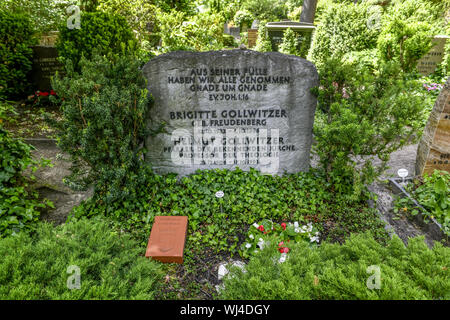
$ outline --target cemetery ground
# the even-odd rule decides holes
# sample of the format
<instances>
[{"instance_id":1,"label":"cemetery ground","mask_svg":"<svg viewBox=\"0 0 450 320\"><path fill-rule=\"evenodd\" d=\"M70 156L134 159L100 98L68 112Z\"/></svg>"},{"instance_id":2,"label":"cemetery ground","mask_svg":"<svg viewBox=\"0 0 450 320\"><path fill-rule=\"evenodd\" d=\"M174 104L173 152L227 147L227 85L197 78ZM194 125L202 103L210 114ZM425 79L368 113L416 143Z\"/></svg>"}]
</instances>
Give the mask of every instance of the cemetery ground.
<instances>
[{"instance_id":1,"label":"cemetery ground","mask_svg":"<svg viewBox=\"0 0 450 320\"><path fill-rule=\"evenodd\" d=\"M236 283L230 283L231 291L221 295L223 281L218 274L220 266L227 264L229 270L234 261L249 263L249 256L241 256L239 252L249 240L247 232L254 221L259 223L270 216L276 224L291 221L298 221L302 224L313 222L319 231L321 243L338 243L343 251L351 234L370 232L381 243L386 245L394 234L406 245L414 243L410 238L423 236L428 247L432 248L435 241L406 214L400 215L394 212L395 197L386 178L395 177L397 168L405 168L410 172L414 172L417 144L412 144L392 153L387 170L369 189L374 193L370 196L364 194L358 199L336 199L333 194L323 190L324 180L318 169L281 178L264 176L257 172L225 171L199 173L182 179L178 184L173 176L158 177L150 183L141 203L161 216L189 212L189 227L183 265L154 263L144 285L136 279L139 286L148 285L135 297L147 299L211 299L226 298L251 299L304 298L313 296L284 295L276 290L272 296L262 292L246 295L241 288L235 296L232 292L236 290ZM23 138L36 148L32 153L35 160L48 159L53 164L38 169L34 174L37 178L31 188L38 191L41 201L45 198L52 201L53 207L42 208L39 220L50 223L38 227L33 238L17 240L31 242L26 248L20 248L20 260L9 264L9 268L31 258L47 260L44 255L48 246L64 251L63 246L74 247L86 246L88 251L110 245L114 248L121 244L120 253L126 245L132 250L135 258L143 258L152 222L151 218L144 222L137 217L130 223L108 218L86 220L83 216L63 227L67 218L88 209L89 205L84 206L80 203L92 197L92 190L82 191L73 190L63 183L64 177L70 173L70 160L57 146L47 120L61 116L53 107L33 108L25 103L17 103L16 112L9 111L6 124L15 136ZM24 290L25 284L19 285L11 278L12 284L8 296L18 299L32 297L45 299L54 297L76 299L76 295L65 294L61 285L44 289L38 280L33 284L42 289ZM92 275L86 276L96 289L97 272L103 273L101 264L116 264L113 249L109 248L95 261L86 261ZM96 298L114 299L132 296L130 291L116 292L88 292L78 292L83 299ZM105 227L110 238L125 233L131 243L122 243L116 239L111 244L103 238L92 240L93 233L102 233ZM76 254L64 252L55 264L66 262L62 259L79 259ZM46 270L37 270L35 279L51 277ZM127 261L120 261L116 266L124 269L120 272L129 272L126 266ZM224 199L218 199L213 196L218 189L224 191ZM110 279L104 279L102 287L113 286ZM314 290L318 278L314 274L311 282ZM312 167L318 167L317 159L312 155ZM359 297L356 293L347 297L338 296L343 299ZM311 250L306 248L291 247L291 250ZM359 298L371 298L361 292ZM58 243L58 238L72 236ZM50 241L45 247L41 241ZM317 299L326 298L322 293ZM327 275L319 277L326 281ZM267 253L274 259L273 252ZM90 240L81 240L83 236ZM299 259L293 255L290 259ZM228 218L239 215L236 219ZM330 295L331 299L338 297Z\"/></svg>"}]
</instances>

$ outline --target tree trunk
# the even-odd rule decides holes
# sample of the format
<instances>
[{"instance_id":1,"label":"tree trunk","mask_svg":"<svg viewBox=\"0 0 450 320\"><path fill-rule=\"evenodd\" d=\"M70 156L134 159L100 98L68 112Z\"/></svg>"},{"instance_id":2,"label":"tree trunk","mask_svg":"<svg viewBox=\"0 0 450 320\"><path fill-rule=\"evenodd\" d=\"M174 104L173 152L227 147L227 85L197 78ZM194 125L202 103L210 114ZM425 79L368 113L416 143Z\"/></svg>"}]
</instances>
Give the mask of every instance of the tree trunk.
<instances>
[{"instance_id":1,"label":"tree trunk","mask_svg":"<svg viewBox=\"0 0 450 320\"><path fill-rule=\"evenodd\" d=\"M302 22L313 23L314 21L317 4L318 0L304 0L302 8L302 10L300 18L300 22Z\"/></svg>"}]
</instances>

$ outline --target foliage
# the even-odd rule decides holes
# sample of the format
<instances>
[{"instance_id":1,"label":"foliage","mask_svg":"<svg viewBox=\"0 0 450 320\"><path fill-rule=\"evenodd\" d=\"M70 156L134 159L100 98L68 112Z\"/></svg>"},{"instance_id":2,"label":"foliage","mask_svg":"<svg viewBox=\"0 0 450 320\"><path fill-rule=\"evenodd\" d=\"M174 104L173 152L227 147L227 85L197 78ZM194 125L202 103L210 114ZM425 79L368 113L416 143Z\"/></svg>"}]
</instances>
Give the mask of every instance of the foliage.
<instances>
[{"instance_id":1,"label":"foliage","mask_svg":"<svg viewBox=\"0 0 450 320\"><path fill-rule=\"evenodd\" d=\"M223 37L223 45L226 47L235 47L237 46L235 38L233 36L226 34L224 34Z\"/></svg>"},{"instance_id":2,"label":"foliage","mask_svg":"<svg viewBox=\"0 0 450 320\"><path fill-rule=\"evenodd\" d=\"M314 33L308 59L314 62L320 70L327 59L340 57L345 54L352 51L360 51L375 48L378 35L380 31L376 26L368 28L367 24L371 15L368 3L356 4L331 4L322 15L320 23Z\"/></svg>"},{"instance_id":3,"label":"foliage","mask_svg":"<svg viewBox=\"0 0 450 320\"><path fill-rule=\"evenodd\" d=\"M125 47L131 51L136 48L136 44L133 34L124 17L118 15L101 12L82 12L81 17L81 28L68 29L65 24L60 26L60 34L56 45L58 50L59 55L63 58L63 61L71 60L74 66L76 71L80 70L79 63L83 55L86 59L91 59L94 51L100 54L118 53L122 53Z\"/></svg>"},{"instance_id":4,"label":"foliage","mask_svg":"<svg viewBox=\"0 0 450 320\"><path fill-rule=\"evenodd\" d=\"M448 235L450 235L450 175L448 172L435 170L432 175L425 174L423 179L416 179L410 184L406 188L412 195L415 200L427 210L421 213L427 218L434 217L443 227L443 231ZM396 199L394 212L398 213L403 211L415 215L419 213L417 210L408 198Z\"/></svg>"},{"instance_id":5,"label":"foliage","mask_svg":"<svg viewBox=\"0 0 450 320\"><path fill-rule=\"evenodd\" d=\"M381 59L385 61L398 61L403 71L410 72L416 67L418 60L428 52L432 48L430 29L429 23L423 22L419 22L412 24L408 24L400 19L395 19L384 28L378 39L377 47Z\"/></svg>"},{"instance_id":6,"label":"foliage","mask_svg":"<svg viewBox=\"0 0 450 320\"><path fill-rule=\"evenodd\" d=\"M246 258L257 253L264 248L266 243L273 242L278 243L278 251L281 253L288 253L295 242L305 241L312 246L316 245L319 241L319 233L310 221L307 225L300 226L299 222L297 221L293 223L289 222L288 223L284 222L277 224L268 219L264 219L261 223L255 223L249 227L247 241L241 245L241 255Z\"/></svg>"},{"instance_id":7,"label":"foliage","mask_svg":"<svg viewBox=\"0 0 450 320\"><path fill-rule=\"evenodd\" d=\"M42 222L37 226L35 234L31 235L26 233L0 240L0 253L2 257L0 264L0 298L12 300L29 299L68 299L72 300L87 299L155 299L161 287L163 275L161 265L142 256L145 248L140 246L127 235L114 229L106 222L97 219L89 220L84 219L56 227ZM68 284L77 284L70 278L75 276L75 272L70 266L79 267L80 275L80 288L69 289Z\"/></svg>"},{"instance_id":8,"label":"foliage","mask_svg":"<svg viewBox=\"0 0 450 320\"><path fill-rule=\"evenodd\" d=\"M287 18L287 8L284 0L247 0L242 4L242 8L247 10L252 13L255 18L259 20L276 21Z\"/></svg>"},{"instance_id":9,"label":"foliage","mask_svg":"<svg viewBox=\"0 0 450 320\"><path fill-rule=\"evenodd\" d=\"M108 58L95 54L92 60L82 58L80 62L81 73L76 73L70 61L66 64L67 76L61 79L53 78L53 87L63 101L61 107L63 114L63 118L54 124L58 129L59 147L70 155L73 163L72 173L66 181L84 188L90 185L94 185L96 193L101 194L104 201L108 202L113 200L131 197L133 188L139 181L138 174L144 150L142 144L149 133L145 126L150 106L145 85L145 79L139 69L140 62L132 55L121 55Z\"/></svg>"},{"instance_id":10,"label":"foliage","mask_svg":"<svg viewBox=\"0 0 450 320\"><path fill-rule=\"evenodd\" d=\"M297 50L298 44L298 40L296 34L291 28L288 28L284 31L282 43L280 44L279 51L282 53L292 55L299 55L298 48Z\"/></svg>"},{"instance_id":11,"label":"foliage","mask_svg":"<svg viewBox=\"0 0 450 320\"><path fill-rule=\"evenodd\" d=\"M12 11L12 12L25 14L29 16L36 31L40 34L50 31L56 30L59 25L65 21L67 17L66 12L66 8L73 4L77 4L77 0L2 0L0 3L0 9L7 9Z\"/></svg>"},{"instance_id":12,"label":"foliage","mask_svg":"<svg viewBox=\"0 0 450 320\"><path fill-rule=\"evenodd\" d=\"M410 238L407 248L396 235L386 246L382 246L367 234L351 237L343 245L324 243L319 248L309 248L307 243L301 242L294 245L284 264L277 261L280 255L275 249L278 244L272 243L249 261L245 273L234 267L224 281L225 288L221 293L221 299L264 300L268 299L285 300L307 299L322 300L354 300L389 300L450 299L449 267L450 263L450 249L437 242L432 250L428 248L422 238ZM380 273L379 287L376 278L378 269Z\"/></svg>"},{"instance_id":13,"label":"foliage","mask_svg":"<svg viewBox=\"0 0 450 320\"><path fill-rule=\"evenodd\" d=\"M265 52L269 52L273 51L272 46L272 44L269 37L268 38L266 23L265 21L262 21L259 26L258 31L258 35L254 49L256 51Z\"/></svg>"},{"instance_id":14,"label":"foliage","mask_svg":"<svg viewBox=\"0 0 450 320\"><path fill-rule=\"evenodd\" d=\"M122 227L133 232L145 243L154 217L160 215L187 215L189 223L186 253L203 253L208 247L215 252L220 251L237 253L241 242L250 225L263 219L269 218L276 222L289 221L314 222L318 227L323 239L327 238L333 241L340 241L350 233L371 230L377 234L377 238L381 240L386 236L383 226L375 211L367 207L367 199L363 196L354 202L337 194L327 191L329 185L320 173L315 171L282 176L283 177L262 175L255 170L247 172L237 169L233 171L227 170L207 170L182 178L178 181L174 175L158 176L148 169L139 174L140 182L133 191L134 199L104 203L101 197L97 196L73 210L74 217L104 215L119 221ZM221 189L224 193L224 198L215 198L215 193Z\"/></svg>"},{"instance_id":15,"label":"foliage","mask_svg":"<svg viewBox=\"0 0 450 320\"><path fill-rule=\"evenodd\" d=\"M30 20L28 16L22 13L14 13L14 12L0 9L0 99L15 98L19 98L26 92L29 87L27 77L32 67L32 50L29 46L35 44L34 31Z\"/></svg>"},{"instance_id":16,"label":"foliage","mask_svg":"<svg viewBox=\"0 0 450 320\"><path fill-rule=\"evenodd\" d=\"M425 94L417 81L403 79L403 75L395 64L383 65L377 74L373 74L364 69L349 68L338 59L333 59L326 63L320 73L320 87L314 90L318 96L319 110L316 114L314 132L317 143L313 146L320 158L320 164L327 173L329 182L333 182L335 189L341 192L348 191L358 198L361 186L371 183L375 177L385 169L390 153L413 140L422 123L418 121L423 115L422 97ZM376 169L371 163L377 158L381 160L381 164Z\"/></svg>"},{"instance_id":17,"label":"foliage","mask_svg":"<svg viewBox=\"0 0 450 320\"><path fill-rule=\"evenodd\" d=\"M19 139L13 138L0 124L0 162L2 169L0 172L0 238L13 234L15 234L24 229L30 228L33 223L37 221L40 214L38 208L42 208L53 205L47 201L43 203L38 201L38 193L27 190L29 181L23 176L23 171L30 167L33 172L37 169L38 162L34 161L31 156L31 151L33 147L25 143Z\"/></svg>"},{"instance_id":18,"label":"foliage","mask_svg":"<svg viewBox=\"0 0 450 320\"><path fill-rule=\"evenodd\" d=\"M243 25L246 24L249 29L254 19L252 13L247 10L240 10L236 12L236 13L233 20L235 25L241 27L241 29Z\"/></svg>"},{"instance_id":19,"label":"foliage","mask_svg":"<svg viewBox=\"0 0 450 320\"><path fill-rule=\"evenodd\" d=\"M145 0L125 1L127 0L102 0L97 9L100 11L106 12L110 14L120 15L126 19L128 24L137 34L140 40L144 40L148 38L148 32L150 25L153 29L153 32L158 31L158 23L156 20L157 7L151 1Z\"/></svg>"},{"instance_id":20,"label":"foliage","mask_svg":"<svg viewBox=\"0 0 450 320\"><path fill-rule=\"evenodd\" d=\"M173 11L169 13L163 12L159 12L157 16L159 23L160 34L162 43L162 51L165 52L180 50L188 50L199 51L218 50L223 48L223 26L224 22L223 17L218 14L212 14L208 12L198 14L192 17L188 17L184 12Z\"/></svg>"}]
</instances>

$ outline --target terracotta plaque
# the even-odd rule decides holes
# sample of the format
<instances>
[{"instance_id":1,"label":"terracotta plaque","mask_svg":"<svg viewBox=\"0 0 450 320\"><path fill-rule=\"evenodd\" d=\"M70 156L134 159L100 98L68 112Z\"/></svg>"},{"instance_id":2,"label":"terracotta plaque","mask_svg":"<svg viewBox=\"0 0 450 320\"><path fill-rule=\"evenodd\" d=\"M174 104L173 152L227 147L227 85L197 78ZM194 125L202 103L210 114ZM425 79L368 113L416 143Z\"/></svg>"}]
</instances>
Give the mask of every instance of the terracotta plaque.
<instances>
[{"instance_id":1,"label":"terracotta plaque","mask_svg":"<svg viewBox=\"0 0 450 320\"><path fill-rule=\"evenodd\" d=\"M188 217L186 216L156 216L149 239L149 240L145 256L159 261L165 263L176 263L183 264L183 254L185 245Z\"/></svg>"},{"instance_id":2,"label":"terracotta plaque","mask_svg":"<svg viewBox=\"0 0 450 320\"><path fill-rule=\"evenodd\" d=\"M450 76L436 101L426 126L421 140L419 144L416 163L416 175L422 175L425 173L431 174L435 170L444 170L450 172Z\"/></svg>"}]
</instances>

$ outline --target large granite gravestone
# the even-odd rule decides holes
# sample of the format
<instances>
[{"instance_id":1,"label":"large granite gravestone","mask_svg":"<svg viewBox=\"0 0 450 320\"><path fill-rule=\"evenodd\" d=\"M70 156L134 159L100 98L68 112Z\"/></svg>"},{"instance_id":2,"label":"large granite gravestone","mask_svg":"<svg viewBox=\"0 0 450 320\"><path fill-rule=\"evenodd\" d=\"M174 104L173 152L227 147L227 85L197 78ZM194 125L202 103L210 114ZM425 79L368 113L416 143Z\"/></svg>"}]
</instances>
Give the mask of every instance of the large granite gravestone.
<instances>
[{"instance_id":1,"label":"large granite gravestone","mask_svg":"<svg viewBox=\"0 0 450 320\"><path fill-rule=\"evenodd\" d=\"M148 89L154 99L154 104L148 124L153 130L165 123L165 132L149 138L146 142L147 151L146 158L158 173L174 172L183 175L192 173L199 169L225 168L230 169L237 167L247 171L252 167L266 173L279 174L309 170L310 151L314 116L317 101L310 89L318 85L318 76L315 66L305 59L274 52L266 53L238 49L223 51L201 52L172 52L155 57L143 67L143 72L148 80Z\"/></svg>"},{"instance_id":2,"label":"large granite gravestone","mask_svg":"<svg viewBox=\"0 0 450 320\"><path fill-rule=\"evenodd\" d=\"M51 84L51 77L55 75L56 71L60 73L64 72L64 67L58 60L57 48L50 46L32 46L33 52L33 60L31 76L32 83L35 90L44 91L49 91L52 89Z\"/></svg>"},{"instance_id":3,"label":"large granite gravestone","mask_svg":"<svg viewBox=\"0 0 450 320\"><path fill-rule=\"evenodd\" d=\"M440 170L444 170L450 172L450 76L436 101L426 126L421 140L418 146L416 165L416 175L422 175L425 173L431 174L435 169Z\"/></svg>"}]
</instances>

